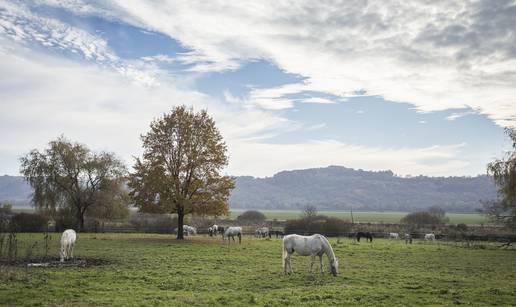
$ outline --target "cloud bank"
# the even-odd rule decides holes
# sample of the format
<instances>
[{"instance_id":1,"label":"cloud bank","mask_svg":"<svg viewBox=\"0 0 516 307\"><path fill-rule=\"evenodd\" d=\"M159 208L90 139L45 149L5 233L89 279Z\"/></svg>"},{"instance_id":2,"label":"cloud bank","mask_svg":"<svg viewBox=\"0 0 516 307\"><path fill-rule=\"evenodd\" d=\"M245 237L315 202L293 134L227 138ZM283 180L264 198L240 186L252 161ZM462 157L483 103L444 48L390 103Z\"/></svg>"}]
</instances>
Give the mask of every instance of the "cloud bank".
<instances>
[{"instance_id":1,"label":"cloud bank","mask_svg":"<svg viewBox=\"0 0 516 307\"><path fill-rule=\"evenodd\" d=\"M432 111L468 107L487 115L499 125L513 126L516 120L516 18L516 5L514 1L464 1L456 2L434 1L220 1L207 3L203 1L127 1L115 0L82 7L81 1L42 1L81 14L100 14L166 34L195 51L186 56L193 63L198 63L191 70L202 71L234 69L242 62L252 59L267 59L286 71L306 77L303 82L278 88L275 96L256 100L257 104L265 108L278 109L289 107L284 98L286 95L303 91L318 91L344 97L353 96L358 91L381 96L387 100L412 103L421 111Z\"/></svg>"}]
</instances>

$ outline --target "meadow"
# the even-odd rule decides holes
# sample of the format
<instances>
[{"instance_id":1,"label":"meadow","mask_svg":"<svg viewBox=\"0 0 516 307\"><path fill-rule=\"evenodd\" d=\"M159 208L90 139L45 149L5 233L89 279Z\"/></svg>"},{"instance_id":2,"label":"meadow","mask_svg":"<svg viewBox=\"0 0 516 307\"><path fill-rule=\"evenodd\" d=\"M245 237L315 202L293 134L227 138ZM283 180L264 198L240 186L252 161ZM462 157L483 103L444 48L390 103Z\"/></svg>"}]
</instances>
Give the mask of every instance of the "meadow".
<instances>
[{"instance_id":1,"label":"meadow","mask_svg":"<svg viewBox=\"0 0 516 307\"><path fill-rule=\"evenodd\" d=\"M353 212L353 217L355 222L399 223L401 219L409 213L407 212ZM473 213L447 213L446 215L449 219L449 224L457 224L462 223L470 225L488 224L488 221L484 215ZM302 211L286 210L258 210L263 213L264 213L267 219L272 219L285 220L298 218L302 215ZM319 214L350 220L352 219L349 211L319 211ZM230 217L234 219L245 210L240 210L231 210Z\"/></svg>"},{"instance_id":2,"label":"meadow","mask_svg":"<svg viewBox=\"0 0 516 307\"><path fill-rule=\"evenodd\" d=\"M472 247L465 247L462 243L417 241L409 246L402 241L376 240L372 243L356 243L349 239L330 238L340 264L338 277L308 273L309 257L293 256L294 275L283 276L281 265L281 239L260 239L244 236L242 245L224 245L221 239L204 236L189 237L186 241L176 241L172 235L140 234L93 234L79 233L75 253L78 259L100 262L101 266L48 268L19 266L0 266L0 305L77 305L81 306L98 305L184 306L243 305L271 306L330 305L447 305L456 304L489 305L516 305L516 248L500 249L496 243L478 243ZM25 247L42 240L43 234L19 234L19 255L23 256ZM58 234L53 234L49 249L57 258ZM36 246L34 253L42 253L41 245Z\"/></svg>"}]
</instances>

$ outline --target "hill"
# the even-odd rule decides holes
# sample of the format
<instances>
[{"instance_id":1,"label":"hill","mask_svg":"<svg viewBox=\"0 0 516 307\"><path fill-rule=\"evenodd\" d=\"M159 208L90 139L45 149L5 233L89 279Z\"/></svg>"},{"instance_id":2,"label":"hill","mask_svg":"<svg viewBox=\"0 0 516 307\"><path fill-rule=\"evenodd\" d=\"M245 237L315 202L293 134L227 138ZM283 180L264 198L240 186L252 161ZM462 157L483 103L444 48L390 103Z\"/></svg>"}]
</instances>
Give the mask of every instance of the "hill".
<instances>
[{"instance_id":1,"label":"hill","mask_svg":"<svg viewBox=\"0 0 516 307\"><path fill-rule=\"evenodd\" d=\"M439 206L450 212L471 212L480 207L480 200L496 198L496 189L492 181L488 176L466 177L431 177L421 176L408 178L396 176L390 171L370 171L356 170L339 166L329 166L331 167L279 172L272 177L258 178L247 176L236 177L236 186L230 199L231 208L298 210L308 205L314 205L320 210L348 210L352 207L355 211L413 211L427 208L434 205ZM20 176L0 176L0 202L9 201L17 205L28 205L32 191L29 185Z\"/></svg>"},{"instance_id":2,"label":"hill","mask_svg":"<svg viewBox=\"0 0 516 307\"><path fill-rule=\"evenodd\" d=\"M11 176L5 175L0 177L0 202L9 202L17 206L29 206L32 189L26 182L23 177L19 176Z\"/></svg>"},{"instance_id":3,"label":"hill","mask_svg":"<svg viewBox=\"0 0 516 307\"><path fill-rule=\"evenodd\" d=\"M435 205L452 212L471 212L480 207L480 200L496 198L496 189L492 181L488 176L466 177L434 177L420 176L407 178L394 175L391 171L370 171L356 170L339 166L280 172L271 177L257 178L246 176L236 178L236 187L233 192L230 200L231 208L275 209L300 209L307 205L314 205L321 210L347 210L351 209L359 211L412 211L424 209Z\"/></svg>"}]
</instances>

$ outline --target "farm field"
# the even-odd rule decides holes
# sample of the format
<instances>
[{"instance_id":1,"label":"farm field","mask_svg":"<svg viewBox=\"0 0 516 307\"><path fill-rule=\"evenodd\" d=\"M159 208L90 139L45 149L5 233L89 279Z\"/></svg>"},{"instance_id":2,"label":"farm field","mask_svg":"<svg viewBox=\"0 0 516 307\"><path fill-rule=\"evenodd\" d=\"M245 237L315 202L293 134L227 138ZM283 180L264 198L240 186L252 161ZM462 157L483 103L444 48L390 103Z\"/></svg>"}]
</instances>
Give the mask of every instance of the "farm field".
<instances>
[{"instance_id":1,"label":"farm field","mask_svg":"<svg viewBox=\"0 0 516 307\"><path fill-rule=\"evenodd\" d=\"M138 234L79 234L75 252L77 258L108 262L100 266L48 268L0 266L0 305L140 305L144 306L159 305L232 305L282 306L287 305L430 305L471 304L476 305L516 305L516 248L500 249L494 244L484 243L473 248L466 248L457 243L427 243L418 241L411 245L406 245L401 241L376 240L372 243L356 243L348 239L330 239L340 264L340 275L337 277L308 273L309 257L293 256L294 275L283 276L281 266L281 239L258 239L245 236L242 245L226 246L220 239L203 236L190 237L182 243L170 235ZM23 256L25 248L37 240L41 243L43 234L19 234L19 254ZM57 258L58 234L52 234L51 250ZM41 254L41 245L34 251Z\"/></svg>"},{"instance_id":2,"label":"farm field","mask_svg":"<svg viewBox=\"0 0 516 307\"><path fill-rule=\"evenodd\" d=\"M354 220L356 222L374 222L397 223L409 212L353 212ZM449 224L456 224L463 223L469 225L489 224L489 222L484 215L476 213L447 213L446 215L449 219ZM267 219L275 219L282 220L295 219L301 216L301 211L289 210L258 210L266 215ZM318 211L319 214L351 220L349 211ZM242 209L232 209L229 216L231 219L235 219L246 210ZM36 211L32 208L16 208L12 211L17 212L33 213Z\"/></svg>"},{"instance_id":3,"label":"farm field","mask_svg":"<svg viewBox=\"0 0 516 307\"><path fill-rule=\"evenodd\" d=\"M353 212L354 222L376 222L397 223L409 212ZM475 213L447 213L446 215L449 219L449 223L454 224L464 223L469 225L476 224L487 224L488 222L485 216ZM275 210L258 210L264 213L268 219L277 219L281 220L294 219L301 217L301 211ZM349 211L319 211L319 214L351 220ZM240 210L231 210L230 217L235 218L246 210Z\"/></svg>"}]
</instances>

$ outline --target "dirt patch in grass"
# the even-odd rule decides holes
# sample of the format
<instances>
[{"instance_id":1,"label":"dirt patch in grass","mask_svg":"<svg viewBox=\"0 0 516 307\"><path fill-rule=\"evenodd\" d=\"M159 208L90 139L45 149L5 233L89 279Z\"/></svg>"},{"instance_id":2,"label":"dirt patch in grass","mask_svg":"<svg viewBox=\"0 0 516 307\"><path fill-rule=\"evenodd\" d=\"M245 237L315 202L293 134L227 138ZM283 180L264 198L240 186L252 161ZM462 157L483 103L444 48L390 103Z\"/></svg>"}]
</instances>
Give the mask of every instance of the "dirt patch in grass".
<instances>
[{"instance_id":1,"label":"dirt patch in grass","mask_svg":"<svg viewBox=\"0 0 516 307\"><path fill-rule=\"evenodd\" d=\"M72 260L61 262L59 258L47 258L24 260L26 259L21 259L13 261L0 260L0 266L11 266L35 268L42 268L49 267L53 268L60 267L95 267L108 265L113 262L110 260L98 258L86 258L82 257L80 258L76 258Z\"/></svg>"}]
</instances>

